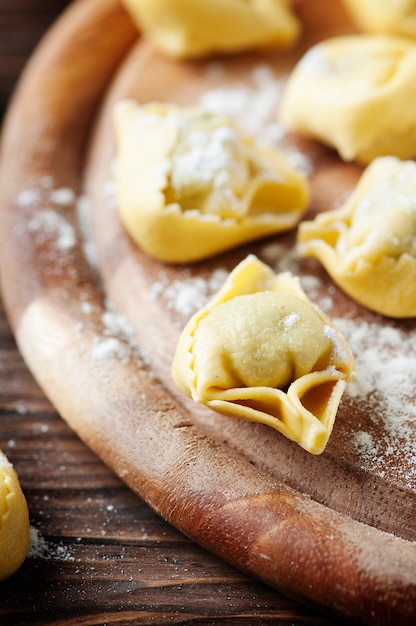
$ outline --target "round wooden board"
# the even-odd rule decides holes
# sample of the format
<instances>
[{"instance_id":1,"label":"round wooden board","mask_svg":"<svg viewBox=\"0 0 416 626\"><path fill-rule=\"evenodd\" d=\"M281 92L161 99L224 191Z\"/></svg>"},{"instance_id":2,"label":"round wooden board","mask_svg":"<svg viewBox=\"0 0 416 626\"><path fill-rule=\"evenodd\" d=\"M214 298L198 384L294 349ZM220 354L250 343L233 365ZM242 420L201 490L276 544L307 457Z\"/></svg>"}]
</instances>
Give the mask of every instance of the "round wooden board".
<instances>
[{"instance_id":1,"label":"round wooden board","mask_svg":"<svg viewBox=\"0 0 416 626\"><path fill-rule=\"evenodd\" d=\"M122 96L193 103L205 90L249 79L259 65L271 66L277 78L285 78L293 63L317 39L352 29L339 2L295 3L306 29L299 48L292 53L245 55L217 60L217 64L168 62L140 40L128 54L137 34L116 0L80 0L52 30L23 76L6 121L2 146L1 177L1 262L3 297L21 352L43 389L69 425L126 483L168 521L207 549L280 591L345 619L371 624L413 623L416 613L416 561L414 509L415 486L402 466L412 461L403 453L382 472L361 458L352 444L353 418L362 430L375 423L366 403L344 401L328 450L318 460L265 428L212 416L183 400L171 385L168 369L172 351L186 315L173 309L165 288L187 280L208 279L215 270L228 270L250 250L268 259L276 241L249 246L191 268L172 268L155 263L140 253L121 230L107 192L114 152L110 119L112 103ZM353 186L361 171L355 166L344 166L331 151L293 137L284 137L281 147L308 154L314 197L311 213L334 206ZM350 320L360 319L410 336L415 326L407 321L396 325L362 310L330 285L322 271L314 264L296 261L300 275L316 277L315 298L331 294L331 312ZM92 239L98 254L99 273L87 263L91 242L85 239L75 196L82 195L84 174L93 209ZM293 233L279 239L278 263L292 256ZM137 338L123 336L120 313L126 314ZM83 166L86 137L94 127L87 168ZM155 285L165 290L164 296L155 296ZM108 308L108 297L116 304L117 313ZM98 103L104 106L97 118ZM109 80L116 69L115 83Z\"/></svg>"}]
</instances>

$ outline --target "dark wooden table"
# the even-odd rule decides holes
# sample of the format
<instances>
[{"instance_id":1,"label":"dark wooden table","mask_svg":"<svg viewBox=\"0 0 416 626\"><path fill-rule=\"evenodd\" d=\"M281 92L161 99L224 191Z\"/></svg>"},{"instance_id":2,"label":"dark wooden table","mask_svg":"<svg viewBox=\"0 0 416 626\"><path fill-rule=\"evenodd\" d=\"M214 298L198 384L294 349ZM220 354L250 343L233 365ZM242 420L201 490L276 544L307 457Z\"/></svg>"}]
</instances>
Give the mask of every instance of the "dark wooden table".
<instances>
[{"instance_id":1,"label":"dark wooden table","mask_svg":"<svg viewBox=\"0 0 416 626\"><path fill-rule=\"evenodd\" d=\"M303 607L245 576L192 543L161 519L123 484L78 438L66 425L37 385L18 352L3 309L0 304L0 446L15 466L29 505L32 539L28 558L18 573L0 584L0 625L63 624L251 624L331 625L336 623ZM66 5L67 0L0 0L0 109L3 114L12 89L25 61L44 31Z\"/></svg>"}]
</instances>

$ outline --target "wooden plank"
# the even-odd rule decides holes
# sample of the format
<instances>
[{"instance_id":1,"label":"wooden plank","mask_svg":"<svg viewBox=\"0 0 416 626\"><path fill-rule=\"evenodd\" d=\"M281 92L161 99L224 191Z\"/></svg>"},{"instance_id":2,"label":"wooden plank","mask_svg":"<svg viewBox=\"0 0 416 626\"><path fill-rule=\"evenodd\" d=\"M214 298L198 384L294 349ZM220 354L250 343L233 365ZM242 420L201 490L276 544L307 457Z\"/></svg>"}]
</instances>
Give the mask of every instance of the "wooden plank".
<instances>
[{"instance_id":1,"label":"wooden plank","mask_svg":"<svg viewBox=\"0 0 416 626\"><path fill-rule=\"evenodd\" d=\"M19 190L46 191L39 182L53 174L54 183L79 190L83 149L96 104L120 53L118 36L100 23L119 16L112 1L87 0L98 12L82 12L87 3L78 2L74 12L46 43L17 95L6 129L5 154L14 157L2 160L3 226L2 265L5 301L16 336L25 358L55 406L71 426L134 491L148 501L156 511L214 553L277 588L330 609L333 615L342 613L370 624L376 614L379 623L411 623L414 616L414 543L377 531L365 517L370 499L366 494L363 523L355 521L361 513L359 503L352 516L328 503L315 503L297 482L294 489L282 482L275 470L246 455L243 449L232 449L230 434L217 443L196 427L191 409L179 405L137 356L98 364L90 359L95 344L105 337L103 295L80 253L80 243L70 254L57 254L47 236L37 238L27 225L45 205L38 200L28 207L16 201ZM51 450L39 452L36 461L44 470L39 484L48 484L51 520L59 510L57 534L47 534L53 549L62 561L57 576L64 586L73 575L78 585L80 568L72 570L72 557L81 552L91 576L76 597L94 587L94 611L115 611L105 574L112 569L101 567L105 552L95 549L103 545L112 565L120 560L119 543L105 544L118 534L109 515L114 509L110 499L105 507L106 521L95 527L71 513L90 510L78 501L86 474L94 475L90 453L75 454L73 433L64 432L64 447L51 462ZM164 595L172 586L164 566L157 571L160 593L156 609L157 619L176 619L180 600L176 597L165 615ZM127 563L135 562L142 546L144 537L136 545L133 531L122 544ZM89 58L84 47L103 31L110 39L99 37L100 47ZM152 281L152 265L144 262L137 278ZM82 301L98 313L93 320L79 314ZM40 433L54 432L52 426L41 421L51 414L48 406L39 422ZM71 482L72 507L68 518L68 499L61 496ZM205 617L219 614L229 620L228 608L217 607ZM178 592L188 577L182 574L172 587ZM70 224L77 224L73 211L64 213ZM173 547L183 542L171 528ZM38 476L26 486L35 493ZM320 163L330 163L332 156L321 154ZM159 328L172 337L176 334L162 324ZM146 289L137 295L150 303ZM112 476L111 498L118 479ZM89 26L87 40L80 24ZM164 558L155 550L156 562ZM140 617L149 618L147 607ZM68 540L74 552L67 554ZM160 310L157 323L167 311ZM137 584L142 598L144 585ZM77 601L71 610L79 611ZM149 580L144 589L153 588Z\"/></svg>"},{"instance_id":2,"label":"wooden plank","mask_svg":"<svg viewBox=\"0 0 416 626\"><path fill-rule=\"evenodd\" d=\"M271 620L284 624L312 624L328 626L336 622L324 618L252 580L200 548L166 523L116 477L78 438L56 412L30 374L17 349L3 310L0 305L0 448L6 453L18 472L29 506L33 538L29 556L18 573L0 584L0 621L3 626L34 624L105 623L112 624L129 623L152 624L177 623L192 619L196 621L220 621L225 624L261 624Z\"/></svg>"},{"instance_id":3,"label":"wooden plank","mask_svg":"<svg viewBox=\"0 0 416 626\"><path fill-rule=\"evenodd\" d=\"M195 623L208 621L229 624L277 622L329 626L336 622L322 617L245 576L188 540L160 518L98 459L65 424L33 378L19 353L0 301L0 445L16 468L29 505L33 538L28 558L18 573L0 584L0 620L3 625L96 623L118 624L123 623L178 623L191 618ZM0 7L0 117L22 68L44 31L67 4L68 0L3 0Z\"/></svg>"}]
</instances>

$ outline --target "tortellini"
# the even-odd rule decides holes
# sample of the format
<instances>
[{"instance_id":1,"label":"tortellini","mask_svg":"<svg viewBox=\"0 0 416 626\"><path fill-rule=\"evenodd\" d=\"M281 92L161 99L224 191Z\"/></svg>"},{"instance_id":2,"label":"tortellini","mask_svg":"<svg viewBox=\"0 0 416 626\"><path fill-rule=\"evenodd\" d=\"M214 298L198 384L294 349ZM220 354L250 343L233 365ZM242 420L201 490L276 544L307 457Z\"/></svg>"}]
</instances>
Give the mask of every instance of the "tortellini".
<instances>
[{"instance_id":1,"label":"tortellini","mask_svg":"<svg viewBox=\"0 0 416 626\"><path fill-rule=\"evenodd\" d=\"M350 296L368 308L386 316L401 318L416 316L416 163L412 161L403 162L393 157L380 157L367 167L353 193L341 208L319 214L314 220L303 222L298 231L299 252L305 256L316 257L321 262L335 282Z\"/></svg>"},{"instance_id":2,"label":"tortellini","mask_svg":"<svg viewBox=\"0 0 416 626\"><path fill-rule=\"evenodd\" d=\"M408 159L416 155L416 57L416 44L407 39L398 37L362 35L350 35L327 40L312 47L300 61L289 78L282 100L280 112L281 121L287 128L319 140L336 149L343 160L367 164L379 156L396 156L402 159Z\"/></svg>"},{"instance_id":3,"label":"tortellini","mask_svg":"<svg viewBox=\"0 0 416 626\"><path fill-rule=\"evenodd\" d=\"M292 168L281 153L275 150L258 146L250 139L243 136L228 118L196 108L182 108L154 103L140 106L130 99L116 104L115 117L117 145L117 168L116 179L118 208L121 221L132 238L147 254L161 261L176 263L187 263L205 258L248 241L293 228L299 222L309 203L310 191L306 177Z\"/></svg>"},{"instance_id":4,"label":"tortellini","mask_svg":"<svg viewBox=\"0 0 416 626\"><path fill-rule=\"evenodd\" d=\"M416 0L364 0L344 0L345 4L360 27L366 32L373 33L401 35L416 38Z\"/></svg>"},{"instance_id":5,"label":"tortellini","mask_svg":"<svg viewBox=\"0 0 416 626\"><path fill-rule=\"evenodd\" d=\"M330 436L341 398L347 382L354 377L354 360L347 343L323 313L311 303L301 288L299 279L286 272L277 275L254 255L249 255L230 274L220 290L207 305L192 317L181 334L172 365L172 375L177 387L194 400L224 415L267 424L298 444L312 454L322 453Z\"/></svg>"},{"instance_id":6,"label":"tortellini","mask_svg":"<svg viewBox=\"0 0 416 626\"><path fill-rule=\"evenodd\" d=\"M0 581L13 574L22 564L27 554L29 543L29 518L27 504L16 473L8 459L0 449Z\"/></svg>"},{"instance_id":7,"label":"tortellini","mask_svg":"<svg viewBox=\"0 0 416 626\"><path fill-rule=\"evenodd\" d=\"M292 45L297 39L300 33L300 23L290 9L288 0L212 0L122 0L138 26L157 48L167 55L175 57L198 57L220 52L228 53L248 49L270 47L284 47Z\"/></svg>"}]
</instances>

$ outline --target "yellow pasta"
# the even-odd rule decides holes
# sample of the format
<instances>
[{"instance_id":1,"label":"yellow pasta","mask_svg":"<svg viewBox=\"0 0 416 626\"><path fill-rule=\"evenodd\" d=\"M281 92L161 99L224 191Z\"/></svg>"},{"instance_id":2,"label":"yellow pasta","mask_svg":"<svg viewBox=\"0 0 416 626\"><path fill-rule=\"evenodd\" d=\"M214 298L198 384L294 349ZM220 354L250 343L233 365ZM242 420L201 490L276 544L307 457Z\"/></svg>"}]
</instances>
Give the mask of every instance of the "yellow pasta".
<instances>
[{"instance_id":1,"label":"yellow pasta","mask_svg":"<svg viewBox=\"0 0 416 626\"><path fill-rule=\"evenodd\" d=\"M266 424L297 443L312 454L322 453L330 436L340 401L346 384L354 375L354 360L345 340L323 313L309 301L300 286L299 280L287 272L277 275L253 255L249 255L231 273L220 291L207 305L191 318L181 334L172 365L172 375L177 386L187 395L217 412L229 416Z\"/></svg>"},{"instance_id":2,"label":"yellow pasta","mask_svg":"<svg viewBox=\"0 0 416 626\"><path fill-rule=\"evenodd\" d=\"M335 282L350 296L368 308L384 315L399 318L416 317L416 163L412 161L403 162L393 157L380 157L367 167L353 193L344 205L338 209L319 214L314 220L303 222L298 231L299 250L302 255L318 258Z\"/></svg>"},{"instance_id":3,"label":"yellow pasta","mask_svg":"<svg viewBox=\"0 0 416 626\"><path fill-rule=\"evenodd\" d=\"M411 158L416 155L416 109L414 105L416 98L416 43L405 38L384 36L352 35L327 40L311 48L292 72L282 98L280 118L286 128L314 138L336 149L343 160L367 164L379 156L396 156L403 159Z\"/></svg>"},{"instance_id":4,"label":"yellow pasta","mask_svg":"<svg viewBox=\"0 0 416 626\"><path fill-rule=\"evenodd\" d=\"M0 581L13 574L22 564L27 554L29 542L29 519L26 501L21 489L17 475L7 458L0 450Z\"/></svg>"},{"instance_id":5,"label":"yellow pasta","mask_svg":"<svg viewBox=\"0 0 416 626\"><path fill-rule=\"evenodd\" d=\"M365 32L385 34L400 35L416 38L416 0L343 0L346 6L357 23Z\"/></svg>"},{"instance_id":6,"label":"yellow pasta","mask_svg":"<svg viewBox=\"0 0 416 626\"><path fill-rule=\"evenodd\" d=\"M150 39L157 48L167 55L175 57L199 57L218 52L232 52L255 48L291 46L297 39L300 32L300 23L291 10L287 0L252 0L248 2L244 0L122 0L141 31Z\"/></svg>"},{"instance_id":7,"label":"yellow pasta","mask_svg":"<svg viewBox=\"0 0 416 626\"><path fill-rule=\"evenodd\" d=\"M115 114L117 145L117 201L120 218L130 236L147 254L161 261L176 263L187 263L205 258L248 241L290 229L297 225L309 203L310 193L307 179L291 167L280 152L256 145L251 139L245 137L227 118L195 108L181 108L158 104L140 106L131 100L117 103Z\"/></svg>"}]
</instances>

